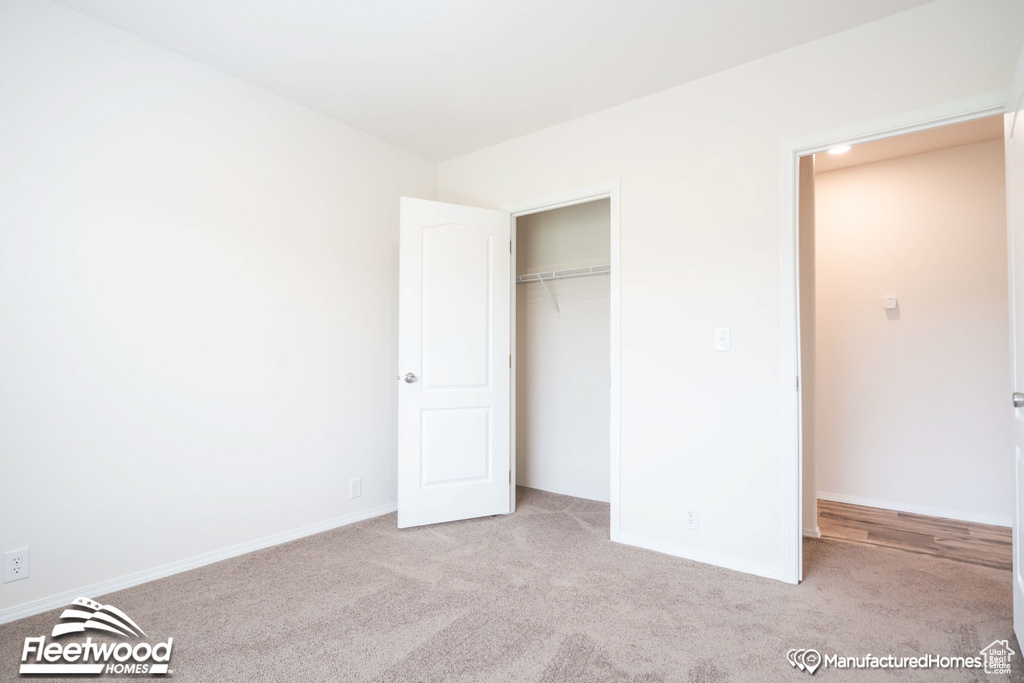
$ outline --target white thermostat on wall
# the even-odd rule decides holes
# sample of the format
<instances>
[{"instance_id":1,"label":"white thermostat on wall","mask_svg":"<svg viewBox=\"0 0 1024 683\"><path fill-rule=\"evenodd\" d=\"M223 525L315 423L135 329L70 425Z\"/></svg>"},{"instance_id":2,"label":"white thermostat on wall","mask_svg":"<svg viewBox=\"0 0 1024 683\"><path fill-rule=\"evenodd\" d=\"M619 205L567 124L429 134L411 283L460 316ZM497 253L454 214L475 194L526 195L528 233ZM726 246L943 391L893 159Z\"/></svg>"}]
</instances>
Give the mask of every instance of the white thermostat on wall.
<instances>
[{"instance_id":1,"label":"white thermostat on wall","mask_svg":"<svg viewBox=\"0 0 1024 683\"><path fill-rule=\"evenodd\" d=\"M894 310L898 307L897 298L895 297L884 297L884 310Z\"/></svg>"}]
</instances>

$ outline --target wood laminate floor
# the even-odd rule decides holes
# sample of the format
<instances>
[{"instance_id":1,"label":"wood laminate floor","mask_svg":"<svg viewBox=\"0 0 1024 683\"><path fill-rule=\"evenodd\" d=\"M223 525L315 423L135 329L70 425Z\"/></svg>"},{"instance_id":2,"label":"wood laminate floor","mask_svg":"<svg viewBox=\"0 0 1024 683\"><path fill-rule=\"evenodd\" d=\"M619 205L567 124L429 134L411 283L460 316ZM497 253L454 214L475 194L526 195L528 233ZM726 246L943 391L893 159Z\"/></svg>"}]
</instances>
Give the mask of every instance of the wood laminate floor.
<instances>
[{"instance_id":1,"label":"wood laminate floor","mask_svg":"<svg viewBox=\"0 0 1024 683\"><path fill-rule=\"evenodd\" d=\"M818 523L823 538L855 543L888 547L1002 569L1012 569L1011 528L994 526L822 500L818 500Z\"/></svg>"}]
</instances>

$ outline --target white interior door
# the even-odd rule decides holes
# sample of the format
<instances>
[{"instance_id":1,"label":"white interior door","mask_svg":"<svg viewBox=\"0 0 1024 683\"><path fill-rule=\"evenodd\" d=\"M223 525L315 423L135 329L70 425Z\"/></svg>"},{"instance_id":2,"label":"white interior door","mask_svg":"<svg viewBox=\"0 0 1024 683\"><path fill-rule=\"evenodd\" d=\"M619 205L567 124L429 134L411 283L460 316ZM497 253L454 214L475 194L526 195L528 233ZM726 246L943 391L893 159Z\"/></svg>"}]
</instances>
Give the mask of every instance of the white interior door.
<instances>
[{"instance_id":1,"label":"white interior door","mask_svg":"<svg viewBox=\"0 0 1024 683\"><path fill-rule=\"evenodd\" d=\"M398 463L398 526L402 528L510 512L510 310L511 288L510 213L408 198L400 199Z\"/></svg>"},{"instance_id":2,"label":"white interior door","mask_svg":"<svg viewBox=\"0 0 1024 683\"><path fill-rule=\"evenodd\" d=\"M1024 566L1020 533L1023 526L1022 490L1024 486L1024 113L1021 109L1021 98L1024 88L1017 86L1011 94L1011 102L1016 102L1016 110L1008 112L1005 117L1007 203L1009 227L1011 302L1011 328L1013 356L1013 418L1015 502L1013 526L1013 627L1019 641L1024 642Z\"/></svg>"}]
</instances>

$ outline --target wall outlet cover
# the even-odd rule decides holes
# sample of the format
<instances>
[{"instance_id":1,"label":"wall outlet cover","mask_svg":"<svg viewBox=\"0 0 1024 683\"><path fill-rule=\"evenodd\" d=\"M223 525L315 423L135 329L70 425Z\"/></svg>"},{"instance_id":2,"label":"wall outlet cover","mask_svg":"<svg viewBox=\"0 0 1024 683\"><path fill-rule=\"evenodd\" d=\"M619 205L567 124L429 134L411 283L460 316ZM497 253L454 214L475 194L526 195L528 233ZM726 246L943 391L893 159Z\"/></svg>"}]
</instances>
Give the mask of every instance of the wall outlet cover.
<instances>
[{"instance_id":1,"label":"wall outlet cover","mask_svg":"<svg viewBox=\"0 0 1024 683\"><path fill-rule=\"evenodd\" d=\"M699 528L699 508L686 508L684 514L684 526L689 529L696 530Z\"/></svg>"},{"instance_id":2,"label":"wall outlet cover","mask_svg":"<svg viewBox=\"0 0 1024 683\"><path fill-rule=\"evenodd\" d=\"M30 574L30 549L26 547L20 549L3 552L3 583L8 583L29 578Z\"/></svg>"}]
</instances>

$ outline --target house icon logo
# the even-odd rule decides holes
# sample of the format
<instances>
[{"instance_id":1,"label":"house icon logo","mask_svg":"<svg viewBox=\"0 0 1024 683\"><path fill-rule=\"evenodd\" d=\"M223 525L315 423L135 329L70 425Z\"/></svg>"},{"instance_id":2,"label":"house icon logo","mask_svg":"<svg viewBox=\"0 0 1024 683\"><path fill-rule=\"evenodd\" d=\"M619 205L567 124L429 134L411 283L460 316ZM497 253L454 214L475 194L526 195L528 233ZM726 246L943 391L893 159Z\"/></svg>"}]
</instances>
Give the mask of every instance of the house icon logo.
<instances>
[{"instance_id":1,"label":"house icon logo","mask_svg":"<svg viewBox=\"0 0 1024 683\"><path fill-rule=\"evenodd\" d=\"M996 640L980 651L984 659L984 670L986 674L1011 674L1011 659L1016 653L1011 649L1007 640Z\"/></svg>"}]
</instances>

